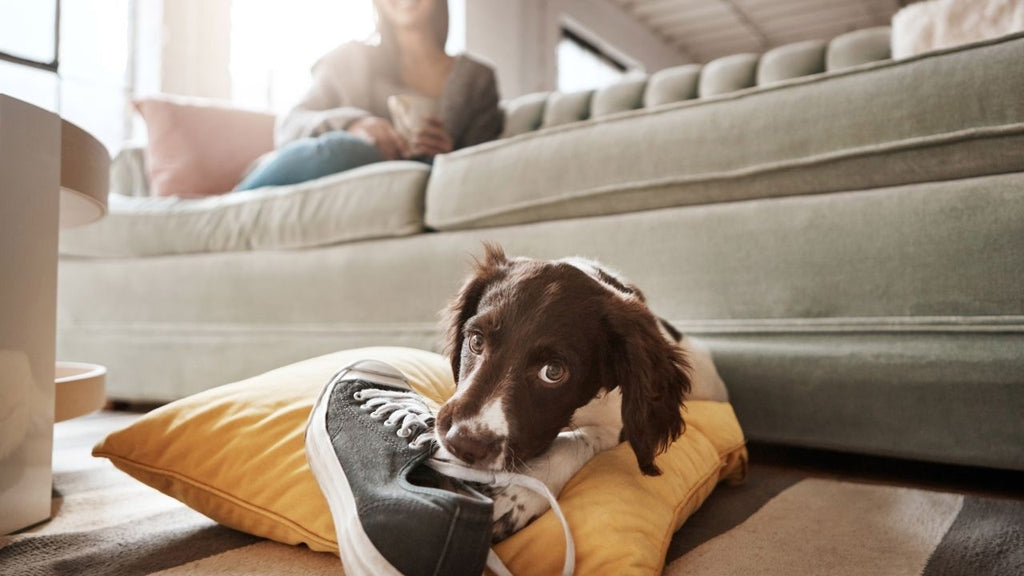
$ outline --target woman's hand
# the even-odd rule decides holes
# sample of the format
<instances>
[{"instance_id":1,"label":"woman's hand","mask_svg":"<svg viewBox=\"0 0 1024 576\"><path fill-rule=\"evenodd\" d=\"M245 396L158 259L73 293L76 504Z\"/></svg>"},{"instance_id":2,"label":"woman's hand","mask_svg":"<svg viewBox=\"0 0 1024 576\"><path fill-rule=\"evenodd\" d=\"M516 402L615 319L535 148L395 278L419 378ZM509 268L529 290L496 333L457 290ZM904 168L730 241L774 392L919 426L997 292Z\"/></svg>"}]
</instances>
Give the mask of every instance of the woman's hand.
<instances>
[{"instance_id":1,"label":"woman's hand","mask_svg":"<svg viewBox=\"0 0 1024 576\"><path fill-rule=\"evenodd\" d=\"M409 157L409 147L405 140L388 120L382 118L369 116L358 120L349 125L348 132L364 139L374 146L381 155L387 160L395 160Z\"/></svg>"},{"instance_id":2,"label":"woman's hand","mask_svg":"<svg viewBox=\"0 0 1024 576\"><path fill-rule=\"evenodd\" d=\"M413 137L409 147L410 154L415 157L433 157L439 154L451 152L453 148L453 143L451 138L444 128L443 123L439 118L431 116L425 119L419 131Z\"/></svg>"}]
</instances>

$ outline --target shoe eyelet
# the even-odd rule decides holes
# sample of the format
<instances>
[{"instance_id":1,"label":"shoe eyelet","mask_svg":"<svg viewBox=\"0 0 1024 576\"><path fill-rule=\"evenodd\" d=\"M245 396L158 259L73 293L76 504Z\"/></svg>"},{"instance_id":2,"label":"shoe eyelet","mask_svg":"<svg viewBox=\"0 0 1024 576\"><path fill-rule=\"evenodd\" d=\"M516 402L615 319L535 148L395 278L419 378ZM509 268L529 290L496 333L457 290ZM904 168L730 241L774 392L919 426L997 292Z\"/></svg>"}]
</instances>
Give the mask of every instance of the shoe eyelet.
<instances>
[{"instance_id":1,"label":"shoe eyelet","mask_svg":"<svg viewBox=\"0 0 1024 576\"><path fill-rule=\"evenodd\" d=\"M353 394L353 399L358 400L356 401L361 401L365 398L364 397L361 390L354 393Z\"/></svg>"},{"instance_id":2,"label":"shoe eyelet","mask_svg":"<svg viewBox=\"0 0 1024 576\"><path fill-rule=\"evenodd\" d=\"M399 437L406 438L410 436L412 432L407 429L401 428L403 429L400 429L396 432Z\"/></svg>"}]
</instances>

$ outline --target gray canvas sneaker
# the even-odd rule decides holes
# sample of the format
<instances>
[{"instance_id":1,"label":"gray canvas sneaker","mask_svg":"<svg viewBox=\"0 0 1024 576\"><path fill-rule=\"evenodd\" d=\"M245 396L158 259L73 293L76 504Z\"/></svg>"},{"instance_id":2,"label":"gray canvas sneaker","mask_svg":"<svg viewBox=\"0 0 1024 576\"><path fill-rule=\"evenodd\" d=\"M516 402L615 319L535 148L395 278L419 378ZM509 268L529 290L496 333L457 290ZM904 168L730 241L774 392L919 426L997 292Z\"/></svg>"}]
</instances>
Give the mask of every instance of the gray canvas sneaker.
<instances>
[{"instance_id":1,"label":"gray canvas sneaker","mask_svg":"<svg viewBox=\"0 0 1024 576\"><path fill-rule=\"evenodd\" d=\"M417 575L478 575L482 573L489 553L493 501L459 481L448 479L423 463L437 450L432 440L433 414L399 371L385 363L369 360L355 363L339 372L326 386L314 406L306 431L306 456L328 503L334 522L343 568L349 576L394 574Z\"/></svg>"}]
</instances>

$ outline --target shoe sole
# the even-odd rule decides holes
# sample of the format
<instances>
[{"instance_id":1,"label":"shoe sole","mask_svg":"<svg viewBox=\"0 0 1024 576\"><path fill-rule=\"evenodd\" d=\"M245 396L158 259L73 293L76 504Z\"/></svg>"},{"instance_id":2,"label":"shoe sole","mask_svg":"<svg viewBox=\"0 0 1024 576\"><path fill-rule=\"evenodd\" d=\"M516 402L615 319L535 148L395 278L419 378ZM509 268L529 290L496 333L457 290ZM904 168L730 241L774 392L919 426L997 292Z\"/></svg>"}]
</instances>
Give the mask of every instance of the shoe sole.
<instances>
[{"instance_id":1,"label":"shoe sole","mask_svg":"<svg viewBox=\"0 0 1024 576\"><path fill-rule=\"evenodd\" d=\"M337 544L345 573L350 576L373 575L403 576L376 548L368 536L359 520L354 496L344 471L337 459L326 425L327 402L336 385L350 375L344 370L323 389L315 404L306 429L305 447L308 462L329 505L336 533Z\"/></svg>"}]
</instances>

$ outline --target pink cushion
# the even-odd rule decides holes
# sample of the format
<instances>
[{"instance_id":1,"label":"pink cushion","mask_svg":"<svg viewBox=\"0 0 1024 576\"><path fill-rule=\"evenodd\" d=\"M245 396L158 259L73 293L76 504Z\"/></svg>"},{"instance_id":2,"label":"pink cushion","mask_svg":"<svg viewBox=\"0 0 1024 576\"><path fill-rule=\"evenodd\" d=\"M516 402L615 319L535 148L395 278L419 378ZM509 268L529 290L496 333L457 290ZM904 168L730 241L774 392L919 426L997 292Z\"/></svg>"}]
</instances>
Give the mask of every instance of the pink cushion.
<instances>
[{"instance_id":1,"label":"pink cushion","mask_svg":"<svg viewBox=\"0 0 1024 576\"><path fill-rule=\"evenodd\" d=\"M266 113L243 110L208 101L162 96L135 100L134 105L145 121L149 137L148 166L150 184L155 196L199 197L222 194L231 190L243 177L248 167L261 155L273 149L274 116Z\"/></svg>"}]
</instances>

